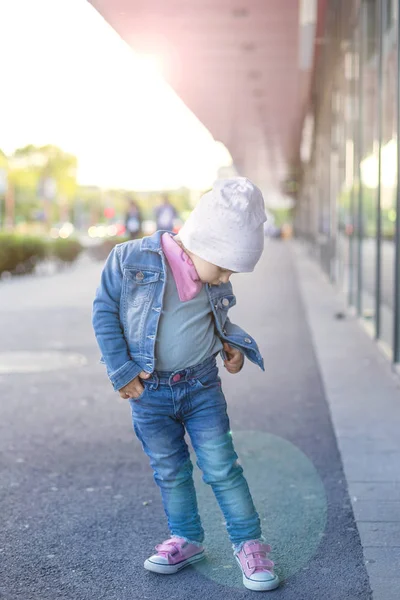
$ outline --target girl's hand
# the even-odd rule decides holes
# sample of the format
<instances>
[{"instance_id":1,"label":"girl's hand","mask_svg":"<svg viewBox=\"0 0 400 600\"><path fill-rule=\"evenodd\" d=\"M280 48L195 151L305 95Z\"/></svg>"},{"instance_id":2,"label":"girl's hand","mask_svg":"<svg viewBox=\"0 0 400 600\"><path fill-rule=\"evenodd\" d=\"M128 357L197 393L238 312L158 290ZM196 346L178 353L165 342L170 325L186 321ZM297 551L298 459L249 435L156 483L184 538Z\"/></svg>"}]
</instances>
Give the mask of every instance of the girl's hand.
<instances>
[{"instance_id":1,"label":"girl's hand","mask_svg":"<svg viewBox=\"0 0 400 600\"><path fill-rule=\"evenodd\" d=\"M120 393L121 398L125 399L132 398L136 399L144 392L144 388L140 380L143 379L148 379L150 376L150 374L143 371L140 374L125 386L119 390L119 395Z\"/></svg>"},{"instance_id":2,"label":"girl's hand","mask_svg":"<svg viewBox=\"0 0 400 600\"><path fill-rule=\"evenodd\" d=\"M226 341L223 345L223 348L227 356L227 360L224 360L224 365L230 374L234 374L238 373L242 369L244 362L244 355L239 350L235 348L230 346Z\"/></svg>"}]
</instances>

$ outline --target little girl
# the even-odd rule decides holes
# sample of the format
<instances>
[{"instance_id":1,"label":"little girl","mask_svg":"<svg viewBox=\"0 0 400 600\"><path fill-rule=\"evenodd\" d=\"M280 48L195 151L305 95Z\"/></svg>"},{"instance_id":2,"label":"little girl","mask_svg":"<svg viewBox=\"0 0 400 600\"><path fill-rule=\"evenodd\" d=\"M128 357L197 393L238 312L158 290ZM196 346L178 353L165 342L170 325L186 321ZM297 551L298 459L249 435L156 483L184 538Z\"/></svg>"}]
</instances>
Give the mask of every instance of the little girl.
<instances>
[{"instance_id":1,"label":"little girl","mask_svg":"<svg viewBox=\"0 0 400 600\"><path fill-rule=\"evenodd\" d=\"M171 574L206 557L203 546L204 532L199 515L192 473L193 467L184 435L188 432L205 482L211 485L224 517L234 556L243 574L245 588L259 591L275 589L279 584L273 562L267 558L270 549L262 535L259 518L233 444L225 397L222 390L215 356L221 353L227 372L234 374L242 369L245 356L265 370L256 341L227 317L228 311L236 302L229 279L233 273L252 272L262 253L264 245L263 223L267 220L261 191L245 177L216 180L211 191L203 195L178 235L160 231L151 236L117 245L107 259L93 305L93 326L111 384L119 394L130 402L135 433L149 457L155 480L160 489L171 537L155 546L156 552L145 561L144 568L158 573Z\"/></svg>"}]
</instances>

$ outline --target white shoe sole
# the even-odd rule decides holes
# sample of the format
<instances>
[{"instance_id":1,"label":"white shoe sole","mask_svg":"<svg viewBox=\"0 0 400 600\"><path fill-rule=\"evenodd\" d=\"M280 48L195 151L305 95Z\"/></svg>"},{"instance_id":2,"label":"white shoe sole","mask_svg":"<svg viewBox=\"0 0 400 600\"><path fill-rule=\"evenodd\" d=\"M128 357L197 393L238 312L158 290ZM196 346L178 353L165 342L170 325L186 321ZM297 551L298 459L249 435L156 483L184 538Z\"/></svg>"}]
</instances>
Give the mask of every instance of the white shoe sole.
<instances>
[{"instance_id":1,"label":"white shoe sole","mask_svg":"<svg viewBox=\"0 0 400 600\"><path fill-rule=\"evenodd\" d=\"M273 579L268 580L264 581L258 581L250 579L244 574L241 565L240 561L235 554L235 558L243 574L243 583L246 588L255 591L271 591L275 589L280 585L280 580L276 574Z\"/></svg>"},{"instance_id":2,"label":"white shoe sole","mask_svg":"<svg viewBox=\"0 0 400 600\"><path fill-rule=\"evenodd\" d=\"M174 565L166 564L159 563L151 561L150 559L146 559L144 563L144 568L150 571L162 574L172 574L177 572L185 567L198 562L206 558L206 553L203 551L181 562Z\"/></svg>"}]
</instances>

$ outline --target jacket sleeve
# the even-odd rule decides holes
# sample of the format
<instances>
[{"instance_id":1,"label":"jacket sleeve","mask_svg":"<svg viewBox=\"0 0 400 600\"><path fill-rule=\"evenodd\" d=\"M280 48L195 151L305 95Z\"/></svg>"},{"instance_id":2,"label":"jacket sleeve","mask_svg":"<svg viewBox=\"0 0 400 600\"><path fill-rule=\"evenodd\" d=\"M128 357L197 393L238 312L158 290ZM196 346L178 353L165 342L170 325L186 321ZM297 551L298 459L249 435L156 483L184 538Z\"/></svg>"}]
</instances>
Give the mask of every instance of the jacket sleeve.
<instances>
[{"instance_id":1,"label":"jacket sleeve","mask_svg":"<svg viewBox=\"0 0 400 600\"><path fill-rule=\"evenodd\" d=\"M120 319L120 304L123 276L119 253L119 247L115 246L109 255L102 272L100 283L93 302L92 323L98 345L102 354L101 362L105 363L109 379L115 391L119 390L137 376L142 370L140 366L131 359Z\"/></svg>"},{"instance_id":2,"label":"jacket sleeve","mask_svg":"<svg viewBox=\"0 0 400 600\"><path fill-rule=\"evenodd\" d=\"M265 369L264 362L256 342L252 336L246 332L240 327L232 323L227 316L224 328L224 335L222 339L228 341L229 344L237 348L252 362L256 364L264 371ZM225 354L221 353L223 359Z\"/></svg>"}]
</instances>

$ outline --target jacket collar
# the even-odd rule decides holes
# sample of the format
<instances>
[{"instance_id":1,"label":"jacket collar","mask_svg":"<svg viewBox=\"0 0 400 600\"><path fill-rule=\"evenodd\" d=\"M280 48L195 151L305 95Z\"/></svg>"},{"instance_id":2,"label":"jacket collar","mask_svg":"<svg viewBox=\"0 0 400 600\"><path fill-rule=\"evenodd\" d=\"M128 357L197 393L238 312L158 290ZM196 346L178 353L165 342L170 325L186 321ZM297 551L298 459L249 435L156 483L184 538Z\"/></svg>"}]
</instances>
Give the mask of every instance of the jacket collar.
<instances>
[{"instance_id":1,"label":"jacket collar","mask_svg":"<svg viewBox=\"0 0 400 600\"><path fill-rule=\"evenodd\" d=\"M164 229L159 231L156 231L153 235L142 238L141 243L141 250L147 251L151 251L159 254L162 250L162 246L161 237L165 233ZM176 234L171 234L174 235Z\"/></svg>"},{"instance_id":2,"label":"jacket collar","mask_svg":"<svg viewBox=\"0 0 400 600\"><path fill-rule=\"evenodd\" d=\"M163 252L161 238L165 231L161 229L160 231L156 231L153 235L142 238L141 243L141 250L154 252L159 254ZM228 284L222 284L219 286L214 286L206 283L206 288L209 293L211 298L216 298L221 297L227 294L233 294L231 282L226 283ZM177 234L171 234L175 236Z\"/></svg>"}]
</instances>

